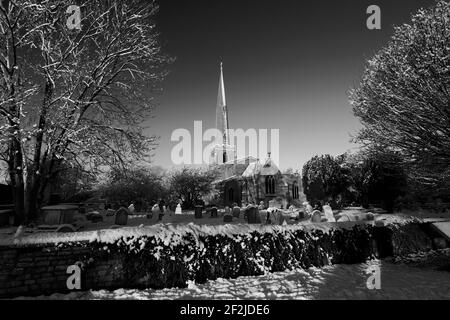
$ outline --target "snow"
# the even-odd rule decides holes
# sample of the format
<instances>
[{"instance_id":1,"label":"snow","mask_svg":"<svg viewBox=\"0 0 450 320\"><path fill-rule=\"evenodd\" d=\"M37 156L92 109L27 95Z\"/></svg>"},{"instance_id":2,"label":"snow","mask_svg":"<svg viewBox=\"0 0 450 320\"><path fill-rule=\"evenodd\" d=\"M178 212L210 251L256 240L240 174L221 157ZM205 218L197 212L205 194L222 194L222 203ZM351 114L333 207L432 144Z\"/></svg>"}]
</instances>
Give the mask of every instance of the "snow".
<instances>
[{"instance_id":1,"label":"snow","mask_svg":"<svg viewBox=\"0 0 450 320\"><path fill-rule=\"evenodd\" d=\"M450 299L450 272L413 267L405 265L376 260L372 260L362 264L328 266L323 268L298 269L290 271L266 274L262 276L240 277L233 279L218 279L202 284L197 284L191 281L185 289L175 288L156 290L150 289L142 290L128 289L89 291L66 294L54 294L50 296L41 296L37 299L295 299L299 300L322 299ZM367 271L370 265L378 265L381 270L381 290L367 290L366 283L368 276Z\"/></svg>"},{"instance_id":2,"label":"snow","mask_svg":"<svg viewBox=\"0 0 450 320\"><path fill-rule=\"evenodd\" d=\"M108 244L114 243L122 239L125 243L129 244L136 239L143 237L154 237L162 242L166 245L175 245L181 242L184 235L191 233L197 241L200 235L204 236L221 234L239 241L242 235L247 235L252 232L257 231L261 233L286 232L290 232L301 229L306 231L319 230L324 232L328 232L333 228L332 224L325 223L317 224L302 224L281 226L271 225L237 224L211 225L199 225L192 223L188 224L159 224L150 226L136 227L126 227L115 229L106 229L91 231L68 233L38 233L26 235L17 238L11 237L6 237L0 238L0 246L14 245L21 246L41 244L55 244L75 242L96 242ZM204 245L197 243L200 248Z\"/></svg>"}]
</instances>

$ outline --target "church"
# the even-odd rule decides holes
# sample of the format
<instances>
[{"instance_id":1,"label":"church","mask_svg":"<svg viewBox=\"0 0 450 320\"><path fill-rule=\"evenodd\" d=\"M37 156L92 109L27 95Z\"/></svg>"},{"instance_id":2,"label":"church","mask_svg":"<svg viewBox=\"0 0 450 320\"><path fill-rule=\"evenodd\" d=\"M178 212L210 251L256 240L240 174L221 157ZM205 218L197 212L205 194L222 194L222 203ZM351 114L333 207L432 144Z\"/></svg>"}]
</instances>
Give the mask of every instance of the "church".
<instances>
[{"instance_id":1,"label":"church","mask_svg":"<svg viewBox=\"0 0 450 320\"><path fill-rule=\"evenodd\" d=\"M268 153L266 159L262 160L251 156L247 156L241 159L237 159L236 152L233 141L230 141L229 130L228 109L225 96L225 91L223 71L223 66L221 62L220 68L219 89L216 110L216 128L222 135L222 145L216 145L211 152L210 163L210 168L215 169L218 173L218 179L214 182L218 195L215 202L221 206L232 206L234 202L240 206L248 204L259 204L264 201L265 207L269 206L269 202L277 207L286 209L291 205L300 206L306 199L303 193L300 174L294 173L282 173L271 157L271 152Z\"/></svg>"}]
</instances>

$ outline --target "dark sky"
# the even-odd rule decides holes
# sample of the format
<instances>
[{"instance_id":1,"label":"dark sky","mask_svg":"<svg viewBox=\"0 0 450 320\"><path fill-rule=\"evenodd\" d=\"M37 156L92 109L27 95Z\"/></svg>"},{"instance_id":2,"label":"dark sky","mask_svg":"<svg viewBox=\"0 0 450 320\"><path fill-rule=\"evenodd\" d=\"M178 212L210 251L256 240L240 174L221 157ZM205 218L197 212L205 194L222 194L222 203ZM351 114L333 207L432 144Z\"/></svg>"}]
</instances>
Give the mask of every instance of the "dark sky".
<instances>
[{"instance_id":1,"label":"dark sky","mask_svg":"<svg viewBox=\"0 0 450 320\"><path fill-rule=\"evenodd\" d=\"M225 86L231 128L280 128L280 165L282 169L288 168L301 169L304 163L314 155L328 153L336 155L355 147L349 139L359 128L359 122L352 114L348 101L348 90L357 85L364 69L365 61L386 44L393 32L393 25L400 25L409 21L411 13L434 4L433 0L367 0L313 1L287 0L274 1L258 0L191 0L187 1L161 0L157 20L164 51L178 59L170 68L171 73L163 84L164 92L159 98L159 105L154 118L149 121L151 133L161 136L160 145L156 151L155 164L167 167L173 166L170 154L175 143L170 141L171 132L179 127L193 131L193 120L202 120L204 129L215 127L215 113L219 76L219 63L223 60ZM373 4L380 6L382 30L370 30L366 29L366 8Z\"/></svg>"}]
</instances>

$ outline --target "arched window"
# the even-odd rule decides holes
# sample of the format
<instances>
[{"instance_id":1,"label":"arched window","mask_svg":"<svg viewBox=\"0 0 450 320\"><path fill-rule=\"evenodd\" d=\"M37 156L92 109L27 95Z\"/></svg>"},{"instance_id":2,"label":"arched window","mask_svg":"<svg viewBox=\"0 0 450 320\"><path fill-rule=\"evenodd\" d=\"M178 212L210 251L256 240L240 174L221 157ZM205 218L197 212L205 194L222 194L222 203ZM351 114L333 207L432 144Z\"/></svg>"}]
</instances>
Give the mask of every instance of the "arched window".
<instances>
[{"instance_id":1,"label":"arched window","mask_svg":"<svg viewBox=\"0 0 450 320\"><path fill-rule=\"evenodd\" d=\"M227 161L227 154L225 151L223 154L223 163L226 163Z\"/></svg>"},{"instance_id":2,"label":"arched window","mask_svg":"<svg viewBox=\"0 0 450 320\"><path fill-rule=\"evenodd\" d=\"M299 190L297 181L295 181L292 186L292 198L295 199L299 199Z\"/></svg>"},{"instance_id":3,"label":"arched window","mask_svg":"<svg viewBox=\"0 0 450 320\"><path fill-rule=\"evenodd\" d=\"M266 194L275 194L275 180L273 176L266 176L265 183Z\"/></svg>"}]
</instances>

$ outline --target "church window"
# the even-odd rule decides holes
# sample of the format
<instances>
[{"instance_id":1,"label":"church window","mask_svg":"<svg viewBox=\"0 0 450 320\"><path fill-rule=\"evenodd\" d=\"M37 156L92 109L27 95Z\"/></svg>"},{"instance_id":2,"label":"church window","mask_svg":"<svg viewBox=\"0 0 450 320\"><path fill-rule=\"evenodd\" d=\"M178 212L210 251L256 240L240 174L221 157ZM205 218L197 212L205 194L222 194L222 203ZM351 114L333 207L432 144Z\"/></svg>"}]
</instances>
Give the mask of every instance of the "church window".
<instances>
[{"instance_id":1,"label":"church window","mask_svg":"<svg viewBox=\"0 0 450 320\"><path fill-rule=\"evenodd\" d=\"M273 176L267 176L265 180L265 184L266 194L275 194L275 180Z\"/></svg>"},{"instance_id":2,"label":"church window","mask_svg":"<svg viewBox=\"0 0 450 320\"><path fill-rule=\"evenodd\" d=\"M292 189L292 198L295 199L299 199L299 190L297 181L296 180L293 184Z\"/></svg>"}]
</instances>

